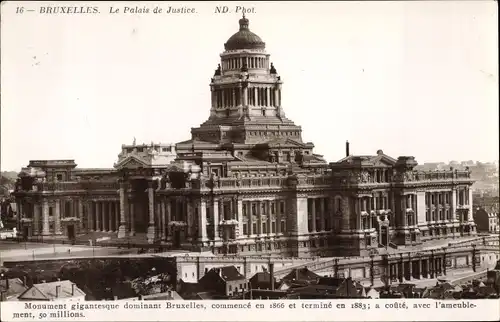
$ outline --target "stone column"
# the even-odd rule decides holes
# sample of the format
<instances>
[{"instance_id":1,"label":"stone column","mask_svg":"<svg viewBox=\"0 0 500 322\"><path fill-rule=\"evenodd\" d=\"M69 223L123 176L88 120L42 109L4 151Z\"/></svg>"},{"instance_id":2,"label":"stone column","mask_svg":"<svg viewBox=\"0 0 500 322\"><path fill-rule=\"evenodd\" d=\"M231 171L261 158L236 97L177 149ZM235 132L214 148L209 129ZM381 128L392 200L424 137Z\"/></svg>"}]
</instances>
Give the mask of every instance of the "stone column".
<instances>
[{"instance_id":1,"label":"stone column","mask_svg":"<svg viewBox=\"0 0 500 322\"><path fill-rule=\"evenodd\" d=\"M257 231L257 235L261 235L262 233L262 208L261 201L257 201Z\"/></svg>"},{"instance_id":2,"label":"stone column","mask_svg":"<svg viewBox=\"0 0 500 322\"><path fill-rule=\"evenodd\" d=\"M113 206L114 204L113 211L114 209L113 214L115 228L115 232L117 232L119 231L120 221L119 206L119 202L115 201L113 201Z\"/></svg>"},{"instance_id":3,"label":"stone column","mask_svg":"<svg viewBox=\"0 0 500 322\"><path fill-rule=\"evenodd\" d=\"M119 201L119 208L120 214L119 219L118 238L125 238L127 235L127 229L128 231L127 222L127 212L126 214L127 207L127 203L125 191L125 182L121 181L120 180L119 196L120 200Z\"/></svg>"},{"instance_id":4,"label":"stone column","mask_svg":"<svg viewBox=\"0 0 500 322\"><path fill-rule=\"evenodd\" d=\"M270 98L271 94L270 91L271 93L271 88L267 88L266 86L266 104L264 105L269 106L270 104L271 99Z\"/></svg>"},{"instance_id":5,"label":"stone column","mask_svg":"<svg viewBox=\"0 0 500 322\"><path fill-rule=\"evenodd\" d=\"M208 240L207 235L207 223L206 208L207 208L205 200L201 200L199 204L198 219L198 226L199 224L198 231L198 240L203 244Z\"/></svg>"},{"instance_id":6,"label":"stone column","mask_svg":"<svg viewBox=\"0 0 500 322\"><path fill-rule=\"evenodd\" d=\"M51 234L50 233L49 214L49 206L48 201L47 199L43 199L43 226L42 235L46 236Z\"/></svg>"},{"instance_id":7,"label":"stone column","mask_svg":"<svg viewBox=\"0 0 500 322\"><path fill-rule=\"evenodd\" d=\"M109 221L108 226L109 224L108 231L111 232L112 232L116 229L113 229L113 203L114 202L110 201L108 203L108 217Z\"/></svg>"},{"instance_id":8,"label":"stone column","mask_svg":"<svg viewBox=\"0 0 500 322\"><path fill-rule=\"evenodd\" d=\"M316 232L316 199L312 198L311 201L311 232Z\"/></svg>"},{"instance_id":9,"label":"stone column","mask_svg":"<svg viewBox=\"0 0 500 322\"><path fill-rule=\"evenodd\" d=\"M192 200L187 198L183 200L184 207L186 214L187 231L188 239L190 240L194 237L193 234L193 209Z\"/></svg>"},{"instance_id":10,"label":"stone column","mask_svg":"<svg viewBox=\"0 0 500 322\"><path fill-rule=\"evenodd\" d=\"M216 241L220 239L219 232L219 201L215 200L213 203L213 220L214 226L213 224L214 230L214 240L216 240Z\"/></svg>"},{"instance_id":11,"label":"stone column","mask_svg":"<svg viewBox=\"0 0 500 322\"><path fill-rule=\"evenodd\" d=\"M237 211L238 229L238 234L237 238L243 234L243 201L240 199L238 199L237 202Z\"/></svg>"},{"instance_id":12,"label":"stone column","mask_svg":"<svg viewBox=\"0 0 500 322\"><path fill-rule=\"evenodd\" d=\"M422 259L419 258L417 262L418 264L418 278L421 279L423 278L422 263Z\"/></svg>"},{"instance_id":13,"label":"stone column","mask_svg":"<svg viewBox=\"0 0 500 322\"><path fill-rule=\"evenodd\" d=\"M272 223L271 206L271 202L270 200L266 200L266 206L267 224L267 233L269 236L272 232Z\"/></svg>"},{"instance_id":14,"label":"stone column","mask_svg":"<svg viewBox=\"0 0 500 322\"><path fill-rule=\"evenodd\" d=\"M130 232L131 236L135 236L135 206L134 202L131 202L129 206L130 218Z\"/></svg>"},{"instance_id":15,"label":"stone column","mask_svg":"<svg viewBox=\"0 0 500 322\"><path fill-rule=\"evenodd\" d=\"M88 227L87 231L90 232L90 231L94 231L94 222L93 217L94 213L93 206L93 202L89 200L86 202L87 212L87 217Z\"/></svg>"},{"instance_id":16,"label":"stone column","mask_svg":"<svg viewBox=\"0 0 500 322\"><path fill-rule=\"evenodd\" d=\"M61 202L60 200L56 200L55 202L55 206L54 225L55 235L60 235L62 234L61 227L61 215L60 206Z\"/></svg>"},{"instance_id":17,"label":"stone column","mask_svg":"<svg viewBox=\"0 0 500 322\"><path fill-rule=\"evenodd\" d=\"M166 204L165 199L163 196L162 199L160 201L160 214L161 218L160 223L161 221L160 234L161 234L160 237L161 240L165 240L167 235L166 216Z\"/></svg>"},{"instance_id":18,"label":"stone column","mask_svg":"<svg viewBox=\"0 0 500 322\"><path fill-rule=\"evenodd\" d=\"M259 93L260 95L259 90L261 88L255 88L254 86L254 104L252 105L256 106L260 106L259 101Z\"/></svg>"},{"instance_id":19,"label":"stone column","mask_svg":"<svg viewBox=\"0 0 500 322\"><path fill-rule=\"evenodd\" d=\"M106 208L107 201L101 201L100 205L101 207L101 221L102 229L101 227L102 232L106 232L107 230L107 215L106 217L107 210L107 206Z\"/></svg>"},{"instance_id":20,"label":"stone column","mask_svg":"<svg viewBox=\"0 0 500 322\"><path fill-rule=\"evenodd\" d=\"M394 265L394 277L399 280L399 264L397 263L392 264Z\"/></svg>"},{"instance_id":21,"label":"stone column","mask_svg":"<svg viewBox=\"0 0 500 322\"><path fill-rule=\"evenodd\" d=\"M171 224L171 199L167 199L166 202L166 233L167 241L170 241L172 238L172 232L170 222Z\"/></svg>"},{"instance_id":22,"label":"stone column","mask_svg":"<svg viewBox=\"0 0 500 322\"><path fill-rule=\"evenodd\" d=\"M413 263L411 257L410 257L411 255L409 254L408 262L409 268L409 280L412 280L413 278Z\"/></svg>"},{"instance_id":23,"label":"stone column","mask_svg":"<svg viewBox=\"0 0 500 322\"><path fill-rule=\"evenodd\" d=\"M78 199L78 217L82 223L83 219L84 221L84 212L83 208L84 208L82 199Z\"/></svg>"},{"instance_id":24,"label":"stone column","mask_svg":"<svg viewBox=\"0 0 500 322\"><path fill-rule=\"evenodd\" d=\"M149 181L148 184L148 202L149 218L147 234L148 243L152 243L153 242L155 238L154 223L154 198L153 181Z\"/></svg>"},{"instance_id":25,"label":"stone column","mask_svg":"<svg viewBox=\"0 0 500 322\"><path fill-rule=\"evenodd\" d=\"M279 98L278 94L278 90L275 88L274 90L273 88L274 100L274 106L277 107L279 106L278 100Z\"/></svg>"},{"instance_id":26,"label":"stone column","mask_svg":"<svg viewBox=\"0 0 500 322\"><path fill-rule=\"evenodd\" d=\"M252 234L254 234L253 229L253 219L252 206L252 202L247 202L247 215L248 221L247 234L249 238Z\"/></svg>"},{"instance_id":27,"label":"stone column","mask_svg":"<svg viewBox=\"0 0 500 322\"><path fill-rule=\"evenodd\" d=\"M96 232L102 231L101 230L101 201L97 201L95 202L96 214Z\"/></svg>"},{"instance_id":28,"label":"stone column","mask_svg":"<svg viewBox=\"0 0 500 322\"><path fill-rule=\"evenodd\" d=\"M41 208L39 204L34 204L33 229L33 231L32 235L39 235L40 233L40 218Z\"/></svg>"},{"instance_id":29,"label":"stone column","mask_svg":"<svg viewBox=\"0 0 500 322\"><path fill-rule=\"evenodd\" d=\"M320 215L321 220L320 225L320 230L324 232L325 230L326 232L325 221L325 214L326 216L325 207L325 202L328 200L325 198L321 198L320 211L321 212Z\"/></svg>"}]
</instances>

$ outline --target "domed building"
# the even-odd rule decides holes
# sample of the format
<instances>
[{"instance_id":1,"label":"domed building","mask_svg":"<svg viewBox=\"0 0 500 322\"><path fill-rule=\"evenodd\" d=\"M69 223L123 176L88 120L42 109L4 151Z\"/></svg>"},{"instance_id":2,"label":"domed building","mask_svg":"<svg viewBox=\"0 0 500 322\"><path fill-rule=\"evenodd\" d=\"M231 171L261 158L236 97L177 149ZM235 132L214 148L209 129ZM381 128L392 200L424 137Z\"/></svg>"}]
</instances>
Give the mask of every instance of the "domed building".
<instances>
[{"instance_id":1,"label":"domed building","mask_svg":"<svg viewBox=\"0 0 500 322\"><path fill-rule=\"evenodd\" d=\"M353 277L384 276L389 280L396 278L420 278L445 271L461 261L447 262L447 258L467 258L464 263L469 263L470 250L446 251L440 246L431 252L428 245L444 244L477 234L471 213L472 205L470 172L457 170L425 172L415 170L417 163L413 157L392 158L380 150L373 155L351 156L347 142L345 159L330 163L315 152L313 143L303 141L301 127L286 117L282 100L283 82L261 37L250 31L249 19L244 17L239 20L239 30L225 42L220 61L210 81L211 100L208 119L200 125L191 129L191 138L178 144L123 145L118 162L110 169L79 169L73 160L31 161L20 177L15 194L20 214L18 220L19 230L27 240L39 236L58 238L87 239L94 235L107 236L116 243L134 243L174 249L209 250L216 255L260 255L302 257L325 256L365 256L354 264L336 262L335 271L341 270ZM366 269L371 261L372 271Z\"/></svg>"}]
</instances>

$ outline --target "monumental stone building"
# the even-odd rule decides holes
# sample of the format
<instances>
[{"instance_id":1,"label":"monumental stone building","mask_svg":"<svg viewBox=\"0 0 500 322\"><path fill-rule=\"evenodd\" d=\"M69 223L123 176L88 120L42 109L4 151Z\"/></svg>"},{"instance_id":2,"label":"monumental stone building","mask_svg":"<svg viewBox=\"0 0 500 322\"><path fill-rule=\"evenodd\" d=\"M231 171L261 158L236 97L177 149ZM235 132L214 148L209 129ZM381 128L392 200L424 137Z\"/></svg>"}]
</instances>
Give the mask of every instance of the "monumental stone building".
<instances>
[{"instance_id":1,"label":"monumental stone building","mask_svg":"<svg viewBox=\"0 0 500 322\"><path fill-rule=\"evenodd\" d=\"M239 30L226 41L220 62L210 82L211 102L209 118L198 127L191 128L191 139L172 145L153 143L124 145L116 163L109 169L79 169L73 160L51 160L33 161L20 173L15 193L19 211L18 218L19 231L26 237L39 236L75 239L99 233L115 240L154 243L177 249L211 250L216 254L264 254L294 256L337 255L368 255L380 248L413 246L439 239L451 239L477 234L473 219L470 172L455 170L425 172L414 170L417 163L411 156L391 157L378 150L372 155L355 156L350 153L346 142L346 157L330 164L314 151L314 144L302 141L302 128L286 117L282 101L282 81L266 50L263 40L249 30L249 20L244 17L239 22Z\"/></svg>"}]
</instances>

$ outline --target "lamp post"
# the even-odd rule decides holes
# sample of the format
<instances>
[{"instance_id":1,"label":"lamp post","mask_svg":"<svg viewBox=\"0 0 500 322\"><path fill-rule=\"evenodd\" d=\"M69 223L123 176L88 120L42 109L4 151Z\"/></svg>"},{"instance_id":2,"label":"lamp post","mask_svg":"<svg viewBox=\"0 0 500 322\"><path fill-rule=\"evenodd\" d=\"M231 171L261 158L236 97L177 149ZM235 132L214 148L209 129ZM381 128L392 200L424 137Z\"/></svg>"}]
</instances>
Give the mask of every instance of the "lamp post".
<instances>
[{"instance_id":1,"label":"lamp post","mask_svg":"<svg viewBox=\"0 0 500 322\"><path fill-rule=\"evenodd\" d=\"M472 249L473 247L472 254L472 266L473 272L476 272L476 245L474 244L472 244Z\"/></svg>"},{"instance_id":2,"label":"lamp post","mask_svg":"<svg viewBox=\"0 0 500 322\"><path fill-rule=\"evenodd\" d=\"M374 284L374 254L370 254L370 279L371 285L373 288Z\"/></svg>"},{"instance_id":3,"label":"lamp post","mask_svg":"<svg viewBox=\"0 0 500 322\"><path fill-rule=\"evenodd\" d=\"M434 251L435 250L431 250L431 259L429 264L431 265L429 265L430 271L430 277L433 278L434 278L435 268Z\"/></svg>"},{"instance_id":4,"label":"lamp post","mask_svg":"<svg viewBox=\"0 0 500 322\"><path fill-rule=\"evenodd\" d=\"M447 248L443 247L443 275L446 275L447 274L446 269L447 266L446 261L447 261L446 258L446 249Z\"/></svg>"}]
</instances>

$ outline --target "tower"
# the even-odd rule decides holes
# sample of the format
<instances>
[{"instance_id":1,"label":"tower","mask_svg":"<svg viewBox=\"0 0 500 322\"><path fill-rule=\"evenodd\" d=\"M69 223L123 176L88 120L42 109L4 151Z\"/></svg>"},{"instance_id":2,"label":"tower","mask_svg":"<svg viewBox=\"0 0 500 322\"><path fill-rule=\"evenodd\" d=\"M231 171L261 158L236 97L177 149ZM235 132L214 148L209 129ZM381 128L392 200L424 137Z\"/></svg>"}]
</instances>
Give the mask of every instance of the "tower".
<instances>
[{"instance_id":1,"label":"tower","mask_svg":"<svg viewBox=\"0 0 500 322\"><path fill-rule=\"evenodd\" d=\"M227 145L227 144L252 145L266 143L277 139L282 140L290 139L302 145L301 128L285 117L281 104L282 81L270 59L270 55L265 51L265 42L257 35L250 31L248 18L244 16L239 20L239 31L232 35L224 45L224 52L220 55L221 60L210 83L211 97L210 118L198 127L191 130L192 142L201 141L208 143Z\"/></svg>"}]
</instances>

